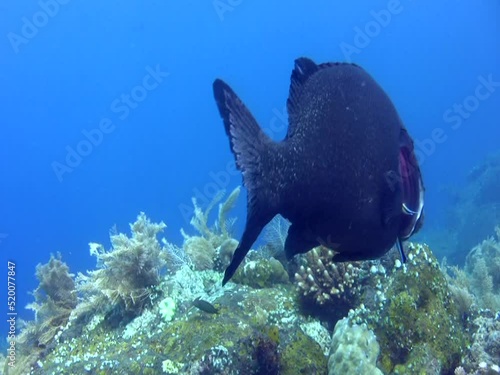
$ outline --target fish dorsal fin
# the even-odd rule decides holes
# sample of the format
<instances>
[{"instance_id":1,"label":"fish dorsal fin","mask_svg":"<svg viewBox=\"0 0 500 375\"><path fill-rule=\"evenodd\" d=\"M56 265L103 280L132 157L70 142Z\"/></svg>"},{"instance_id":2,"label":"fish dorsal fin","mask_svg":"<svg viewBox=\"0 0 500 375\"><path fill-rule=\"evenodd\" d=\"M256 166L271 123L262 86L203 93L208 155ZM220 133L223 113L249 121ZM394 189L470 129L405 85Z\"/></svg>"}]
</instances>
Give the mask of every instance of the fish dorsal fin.
<instances>
[{"instance_id":1,"label":"fish dorsal fin","mask_svg":"<svg viewBox=\"0 0 500 375\"><path fill-rule=\"evenodd\" d=\"M341 65L352 65L357 66L356 64L340 62L335 62L323 63L318 65L309 58L302 57L295 60L295 65L291 75L291 79L289 95L287 102L287 108L289 119L289 126L287 134L287 138L291 137L295 132L298 125L298 120L295 118L298 111L298 106L305 82L313 75L320 70Z\"/></svg>"},{"instance_id":2,"label":"fish dorsal fin","mask_svg":"<svg viewBox=\"0 0 500 375\"><path fill-rule=\"evenodd\" d=\"M294 68L291 75L291 79L289 95L287 102L287 108L289 119L289 126L287 134L287 138L291 137L294 133L297 125L297 122L294 117L297 111L297 105L302 92L303 86L307 79L319 70L319 66L311 60L304 57L302 57L295 60Z\"/></svg>"}]
</instances>

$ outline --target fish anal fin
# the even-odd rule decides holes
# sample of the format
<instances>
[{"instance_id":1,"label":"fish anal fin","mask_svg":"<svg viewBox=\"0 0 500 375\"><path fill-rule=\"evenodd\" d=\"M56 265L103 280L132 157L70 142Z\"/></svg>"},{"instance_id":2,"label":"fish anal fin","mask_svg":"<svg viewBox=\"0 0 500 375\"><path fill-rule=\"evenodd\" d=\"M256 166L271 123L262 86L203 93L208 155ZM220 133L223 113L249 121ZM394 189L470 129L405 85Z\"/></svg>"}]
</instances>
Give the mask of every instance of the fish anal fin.
<instances>
[{"instance_id":1,"label":"fish anal fin","mask_svg":"<svg viewBox=\"0 0 500 375\"><path fill-rule=\"evenodd\" d=\"M387 228L398 222L402 212L402 201L401 180L401 176L395 171L388 171L385 175L385 181L387 185L380 200L381 208L381 219L383 226Z\"/></svg>"},{"instance_id":2,"label":"fish anal fin","mask_svg":"<svg viewBox=\"0 0 500 375\"><path fill-rule=\"evenodd\" d=\"M256 240L263 229L275 215L275 213L271 212L269 208L258 202L255 199L251 200L250 196L247 205L247 220L243 234L239 243L233 254L233 256L229 265L225 271L222 285L225 285L235 273L239 266L242 262L253 244Z\"/></svg>"}]
</instances>

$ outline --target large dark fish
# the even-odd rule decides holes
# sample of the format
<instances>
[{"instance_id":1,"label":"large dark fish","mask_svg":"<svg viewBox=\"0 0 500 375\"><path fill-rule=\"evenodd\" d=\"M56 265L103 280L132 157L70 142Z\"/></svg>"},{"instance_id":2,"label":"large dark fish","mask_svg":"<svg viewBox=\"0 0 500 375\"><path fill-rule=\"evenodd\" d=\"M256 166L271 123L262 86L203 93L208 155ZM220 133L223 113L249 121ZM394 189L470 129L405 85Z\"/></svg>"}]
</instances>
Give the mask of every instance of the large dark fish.
<instances>
[{"instance_id":1,"label":"large dark fish","mask_svg":"<svg viewBox=\"0 0 500 375\"><path fill-rule=\"evenodd\" d=\"M336 251L332 261L347 261L373 259L382 256L396 243L404 257L401 244L421 227L423 220L423 185L420 171L414 152L413 143L388 96L369 74L358 65L343 63L327 63L318 65L306 57L295 60L287 106L289 119L288 133L282 142L274 142L261 129L247 108L227 84L218 78L213 85L215 99L225 127L238 169L242 171L244 184L248 190L247 219L243 235L225 272L223 285L231 278L265 225L276 215L280 214L291 222L285 244L285 252L288 259L299 253L304 253L321 244Z\"/></svg>"}]
</instances>

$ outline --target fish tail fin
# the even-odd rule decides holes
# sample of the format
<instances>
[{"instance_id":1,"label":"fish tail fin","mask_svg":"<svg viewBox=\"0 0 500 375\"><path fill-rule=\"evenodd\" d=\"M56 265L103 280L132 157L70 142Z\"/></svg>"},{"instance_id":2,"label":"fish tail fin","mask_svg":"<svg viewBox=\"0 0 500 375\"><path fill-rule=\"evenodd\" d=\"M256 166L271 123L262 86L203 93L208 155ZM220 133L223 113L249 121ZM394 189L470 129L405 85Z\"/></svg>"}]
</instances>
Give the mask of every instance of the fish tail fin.
<instances>
[{"instance_id":1,"label":"fish tail fin","mask_svg":"<svg viewBox=\"0 0 500 375\"><path fill-rule=\"evenodd\" d=\"M244 184L248 191L247 200L247 223L241 240L225 273L223 285L231 278L266 224L278 213L275 207L267 196L266 189L268 182L265 177L269 167L274 142L264 133L250 112L236 94L224 81L217 79L213 84L214 96L221 116L223 120L226 133L229 137L231 149L235 157L237 168L242 172Z\"/></svg>"}]
</instances>

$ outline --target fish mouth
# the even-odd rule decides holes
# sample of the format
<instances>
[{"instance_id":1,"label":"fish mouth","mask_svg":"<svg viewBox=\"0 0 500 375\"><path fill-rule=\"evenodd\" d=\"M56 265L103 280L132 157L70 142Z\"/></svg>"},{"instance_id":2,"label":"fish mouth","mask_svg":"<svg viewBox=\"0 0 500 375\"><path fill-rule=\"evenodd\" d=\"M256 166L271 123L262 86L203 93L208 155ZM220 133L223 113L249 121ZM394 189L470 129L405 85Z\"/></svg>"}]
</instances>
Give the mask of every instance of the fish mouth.
<instances>
[{"instance_id":1,"label":"fish mouth","mask_svg":"<svg viewBox=\"0 0 500 375\"><path fill-rule=\"evenodd\" d=\"M401 178L402 202L402 216L399 237L402 241L409 238L421 228L423 221L424 193L424 188L420 169L414 152L412 140L405 131L403 137L405 138L403 144L400 148L399 157L399 170Z\"/></svg>"}]
</instances>

